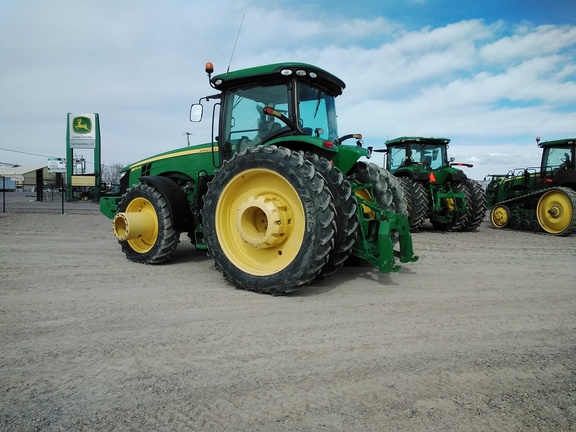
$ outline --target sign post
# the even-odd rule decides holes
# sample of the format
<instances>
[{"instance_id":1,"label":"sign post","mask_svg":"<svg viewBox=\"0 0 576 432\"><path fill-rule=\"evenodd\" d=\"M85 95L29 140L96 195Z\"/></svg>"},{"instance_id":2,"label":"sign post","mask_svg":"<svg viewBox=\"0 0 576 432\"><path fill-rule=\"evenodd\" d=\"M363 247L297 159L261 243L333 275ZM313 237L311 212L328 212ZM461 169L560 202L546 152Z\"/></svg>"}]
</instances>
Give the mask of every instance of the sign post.
<instances>
[{"instance_id":1,"label":"sign post","mask_svg":"<svg viewBox=\"0 0 576 432\"><path fill-rule=\"evenodd\" d=\"M99 117L98 113L84 114L76 114L68 113L67 126L67 145L66 162L67 184L67 200L73 199L73 176L74 150L79 149L94 149L94 174L93 172L95 193L99 194L101 182L101 143Z\"/></svg>"}]
</instances>

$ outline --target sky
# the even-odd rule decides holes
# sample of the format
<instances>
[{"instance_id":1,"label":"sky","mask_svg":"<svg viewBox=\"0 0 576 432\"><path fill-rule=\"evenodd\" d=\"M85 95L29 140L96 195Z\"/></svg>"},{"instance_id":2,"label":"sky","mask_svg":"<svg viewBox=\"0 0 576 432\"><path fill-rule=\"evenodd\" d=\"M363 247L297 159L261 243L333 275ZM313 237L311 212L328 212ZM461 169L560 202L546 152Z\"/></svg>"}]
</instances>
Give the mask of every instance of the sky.
<instances>
[{"instance_id":1,"label":"sky","mask_svg":"<svg viewBox=\"0 0 576 432\"><path fill-rule=\"evenodd\" d=\"M534 141L576 137L576 9L574 0L380 0L360 1L338 0L279 0L272 2L253 0L156 0L83 0L0 0L0 162L24 165L45 165L50 157L65 157L67 113L99 113L102 141L102 164L127 164L167 150L210 141L210 116L199 123L189 123L189 106L212 92L203 67L208 60L214 64L216 73L284 61L311 63L333 73L347 83L343 95L337 98L339 134L363 133L365 145L383 149L385 140L401 136L430 136L450 138L449 157L475 165L464 172L479 181L485 176L539 164L541 152ZM93 172L93 150L78 150L76 155L88 160L87 172ZM371 160L381 166L384 158L379 152Z\"/></svg>"}]
</instances>

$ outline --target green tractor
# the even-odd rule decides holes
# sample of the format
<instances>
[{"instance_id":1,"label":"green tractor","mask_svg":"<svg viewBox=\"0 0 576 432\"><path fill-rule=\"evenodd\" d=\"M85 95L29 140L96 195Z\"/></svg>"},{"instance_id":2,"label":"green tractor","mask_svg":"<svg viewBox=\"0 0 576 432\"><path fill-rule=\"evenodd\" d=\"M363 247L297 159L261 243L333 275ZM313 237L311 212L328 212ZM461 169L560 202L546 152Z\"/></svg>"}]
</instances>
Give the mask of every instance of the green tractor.
<instances>
[{"instance_id":1,"label":"green tractor","mask_svg":"<svg viewBox=\"0 0 576 432\"><path fill-rule=\"evenodd\" d=\"M428 218L433 227L442 231L472 231L477 229L484 218L486 211L486 202L484 190L478 182L467 177L462 170L455 168L455 166L473 167L471 164L453 163L454 158L448 159L447 151L450 140L445 138L402 137L386 141L386 169L397 177L406 195L409 209L409 223L412 231L418 231Z\"/></svg>"},{"instance_id":2,"label":"green tractor","mask_svg":"<svg viewBox=\"0 0 576 432\"><path fill-rule=\"evenodd\" d=\"M542 142L538 136L536 140L539 147L543 149L540 168L527 168L515 169L504 175L490 175L485 178L488 204L491 208L490 217L493 227L500 229L505 228L525 230L537 232L542 230L550 234L560 236L568 235L576 230L576 167L574 162L576 155L576 138L564 139Z\"/></svg>"},{"instance_id":3,"label":"green tractor","mask_svg":"<svg viewBox=\"0 0 576 432\"><path fill-rule=\"evenodd\" d=\"M210 85L219 92L199 99L205 103L212 101L212 141L155 155L123 168L119 195L103 197L100 202L101 212L113 220L113 230L127 258L135 262L154 264L168 261L174 253L181 233L186 233L197 249L207 250L226 280L238 288L275 295L283 295L336 271L352 256L377 266L382 273L400 270L395 257L402 262L412 262L418 259L413 252L404 194L396 179L385 170L364 160L371 157L371 148L363 147L360 134L337 136L335 99L345 88L344 82L323 69L304 63L279 63L230 72L212 77L213 65L207 62L206 69ZM201 121L204 109L202 102L191 106L190 121Z\"/></svg>"}]
</instances>

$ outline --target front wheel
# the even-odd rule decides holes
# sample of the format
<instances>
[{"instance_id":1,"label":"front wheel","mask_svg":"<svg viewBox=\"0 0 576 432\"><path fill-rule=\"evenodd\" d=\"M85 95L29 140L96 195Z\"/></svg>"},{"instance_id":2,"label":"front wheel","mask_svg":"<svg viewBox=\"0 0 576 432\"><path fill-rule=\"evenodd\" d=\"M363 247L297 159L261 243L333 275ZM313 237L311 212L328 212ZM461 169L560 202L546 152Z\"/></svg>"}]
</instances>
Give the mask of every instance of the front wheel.
<instances>
[{"instance_id":1,"label":"front wheel","mask_svg":"<svg viewBox=\"0 0 576 432\"><path fill-rule=\"evenodd\" d=\"M160 192L150 185L145 183L139 183L130 188L123 197L119 205L117 214L114 220L114 229L117 237L126 239L119 241L123 251L129 260L146 264L158 264L170 260L179 242L179 233L174 229L167 201ZM131 235L130 230L137 231L137 235Z\"/></svg>"},{"instance_id":2,"label":"front wheel","mask_svg":"<svg viewBox=\"0 0 576 432\"><path fill-rule=\"evenodd\" d=\"M255 146L242 153L236 153L230 160L225 161L208 186L202 212L204 238L216 267L229 282L242 289L275 295L287 294L313 281L320 273L327 261L334 244L335 222L335 212L330 192L324 180L313 165L300 153L276 146Z\"/></svg>"}]
</instances>

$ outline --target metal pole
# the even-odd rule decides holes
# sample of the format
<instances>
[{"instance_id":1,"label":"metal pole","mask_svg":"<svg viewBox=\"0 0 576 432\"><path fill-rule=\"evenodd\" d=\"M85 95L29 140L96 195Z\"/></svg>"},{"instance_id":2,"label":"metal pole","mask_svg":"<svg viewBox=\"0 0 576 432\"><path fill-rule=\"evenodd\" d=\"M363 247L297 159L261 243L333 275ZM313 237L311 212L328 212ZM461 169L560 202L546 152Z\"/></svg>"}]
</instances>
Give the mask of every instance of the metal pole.
<instances>
[{"instance_id":1,"label":"metal pole","mask_svg":"<svg viewBox=\"0 0 576 432\"><path fill-rule=\"evenodd\" d=\"M3 213L5 213L6 212L5 207L6 200L5 195L6 191L5 184L5 178L6 177L2 176L3 182Z\"/></svg>"},{"instance_id":2,"label":"metal pole","mask_svg":"<svg viewBox=\"0 0 576 432\"><path fill-rule=\"evenodd\" d=\"M62 214L64 214L64 197L65 193L64 180L64 176L62 176L61 181L61 188L62 206Z\"/></svg>"}]
</instances>

